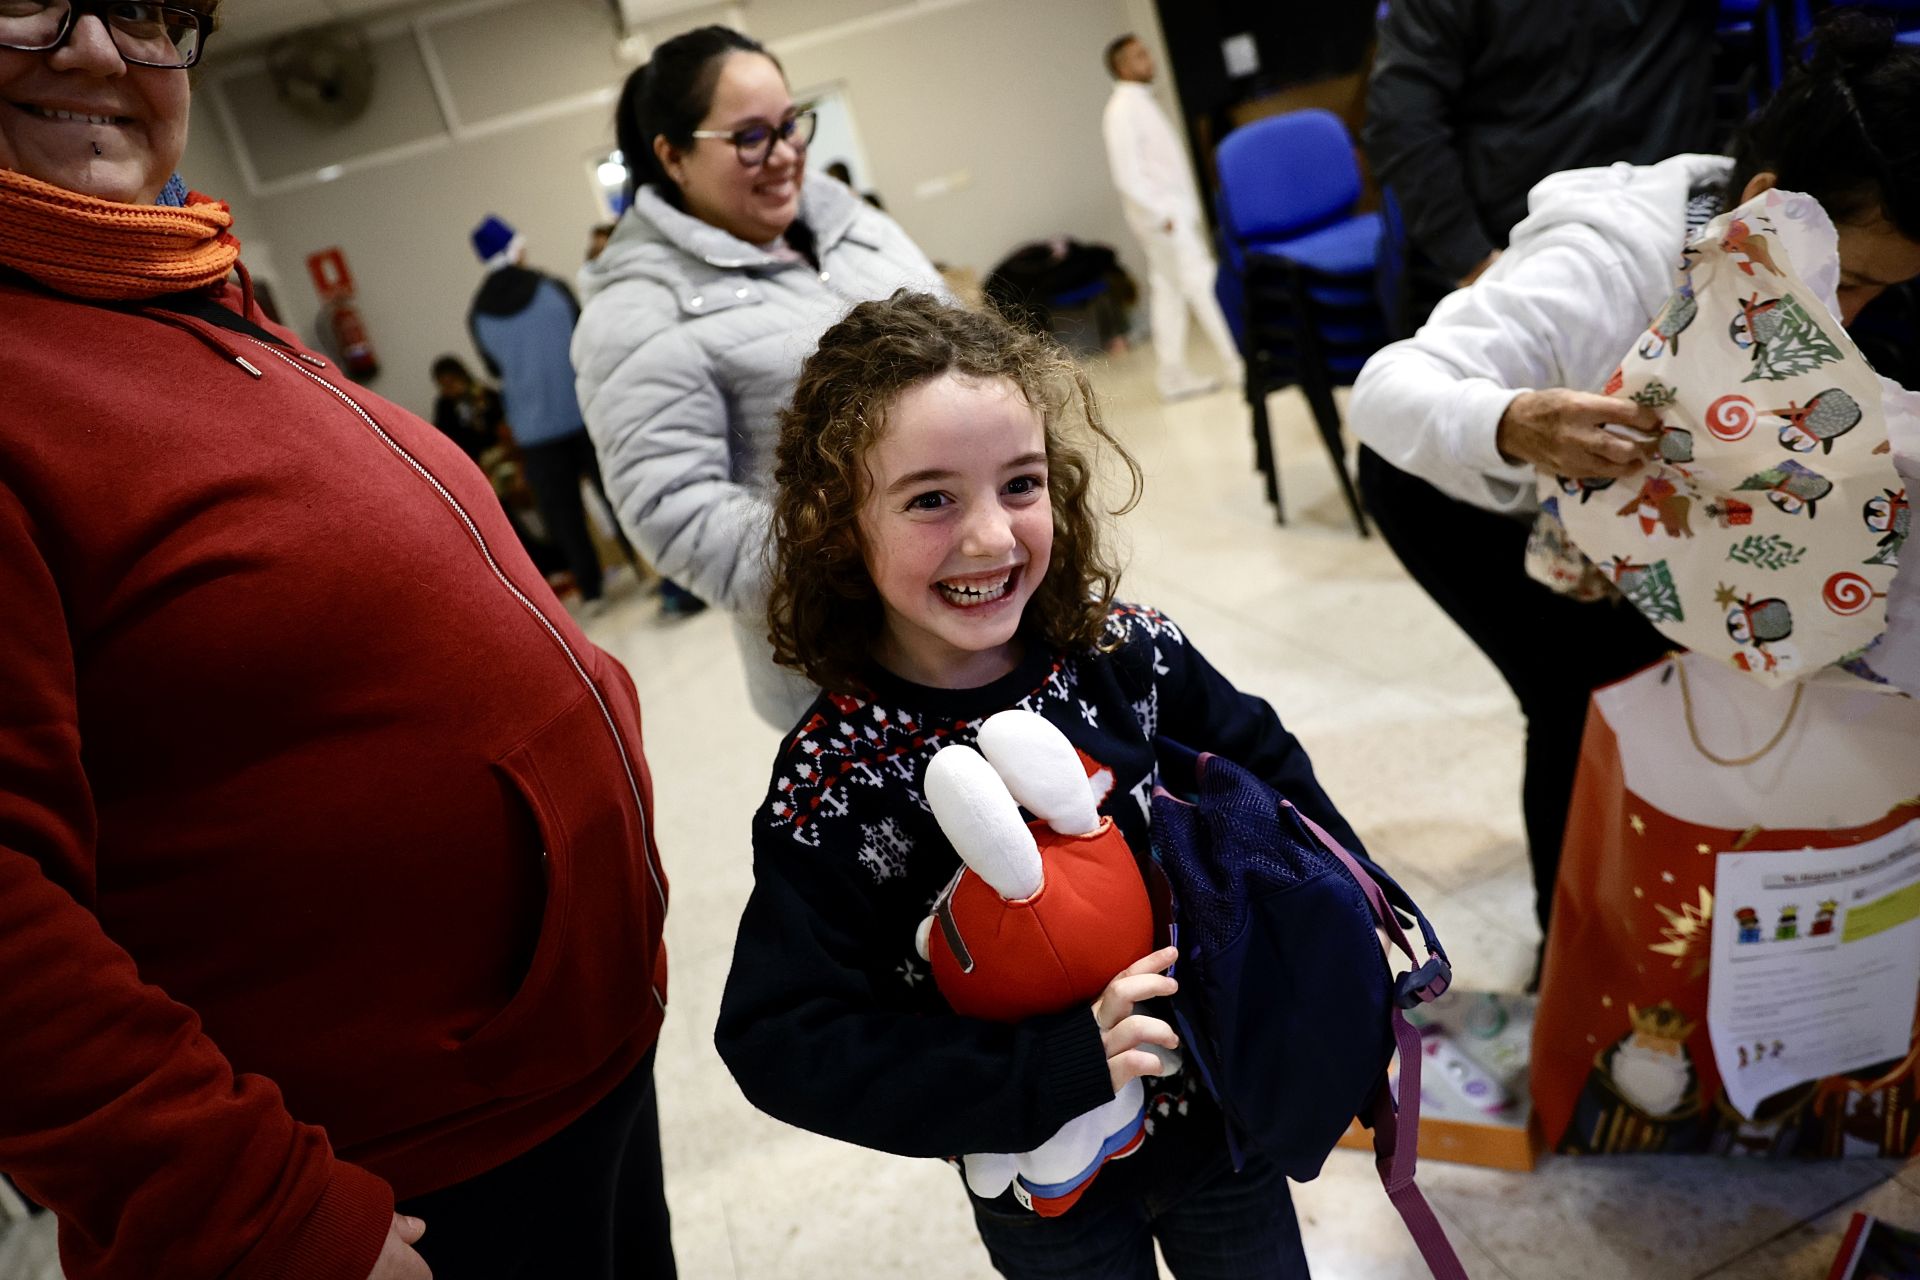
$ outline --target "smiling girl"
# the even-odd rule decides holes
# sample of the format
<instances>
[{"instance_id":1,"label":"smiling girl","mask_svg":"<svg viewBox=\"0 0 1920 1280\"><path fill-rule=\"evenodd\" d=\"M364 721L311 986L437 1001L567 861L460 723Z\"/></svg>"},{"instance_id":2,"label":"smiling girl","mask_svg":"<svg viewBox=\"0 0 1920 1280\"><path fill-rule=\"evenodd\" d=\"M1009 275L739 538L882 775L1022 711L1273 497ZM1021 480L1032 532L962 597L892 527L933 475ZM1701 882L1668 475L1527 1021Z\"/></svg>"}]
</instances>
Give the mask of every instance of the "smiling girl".
<instances>
[{"instance_id":1,"label":"smiling girl","mask_svg":"<svg viewBox=\"0 0 1920 1280\"><path fill-rule=\"evenodd\" d=\"M1139 468L1102 424L1087 381L1055 345L996 320L908 292L859 306L823 336L783 417L775 476L770 625L776 657L826 690L785 742L755 828L755 887L744 915L715 1038L748 1099L774 1116L831 1137L907 1156L1027 1151L1137 1077L1148 1077L1149 1136L1137 1154L1111 1164L1065 1215L1039 1218L1007 1194L972 1206L994 1265L1006 1276L1154 1277L1154 1240L1180 1278L1305 1276L1306 1267L1284 1177L1257 1159L1232 1172L1218 1110L1190 1073L1159 1079L1145 1044L1176 1045L1171 1026L1134 1005L1172 992L1167 949L1119 973L1095 1004L1008 1025L961 1017L945 1006L913 944L916 927L960 864L919 792L927 760L949 743L972 743L984 718L1015 706L1041 713L1076 745L1101 802L1139 856L1145 852L1156 733L1240 761L1345 840L1353 838L1315 782L1305 753L1265 702L1234 690L1162 613L1113 601L1120 571L1104 547L1092 449L1111 447L1139 492Z\"/></svg>"}]
</instances>

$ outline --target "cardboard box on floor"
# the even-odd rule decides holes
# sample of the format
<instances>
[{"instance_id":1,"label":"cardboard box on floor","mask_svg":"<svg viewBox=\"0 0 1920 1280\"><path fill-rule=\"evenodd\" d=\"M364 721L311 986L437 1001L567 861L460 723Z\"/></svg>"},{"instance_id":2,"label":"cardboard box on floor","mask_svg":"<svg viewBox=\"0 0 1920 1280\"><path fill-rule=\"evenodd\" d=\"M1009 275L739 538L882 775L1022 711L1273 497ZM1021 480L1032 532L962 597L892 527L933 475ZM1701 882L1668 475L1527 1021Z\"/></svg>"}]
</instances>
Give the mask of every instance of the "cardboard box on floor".
<instances>
[{"instance_id":1,"label":"cardboard box on floor","mask_svg":"<svg viewBox=\"0 0 1920 1280\"><path fill-rule=\"evenodd\" d=\"M1421 1029L1424 1050L1418 1157L1530 1172L1543 1145L1532 1113L1528 1077L1528 1059L1534 1012L1534 997L1456 990L1408 1015ZM1372 1133L1355 1121L1339 1145L1371 1151ZM1397 1087L1398 1062L1393 1068Z\"/></svg>"}]
</instances>

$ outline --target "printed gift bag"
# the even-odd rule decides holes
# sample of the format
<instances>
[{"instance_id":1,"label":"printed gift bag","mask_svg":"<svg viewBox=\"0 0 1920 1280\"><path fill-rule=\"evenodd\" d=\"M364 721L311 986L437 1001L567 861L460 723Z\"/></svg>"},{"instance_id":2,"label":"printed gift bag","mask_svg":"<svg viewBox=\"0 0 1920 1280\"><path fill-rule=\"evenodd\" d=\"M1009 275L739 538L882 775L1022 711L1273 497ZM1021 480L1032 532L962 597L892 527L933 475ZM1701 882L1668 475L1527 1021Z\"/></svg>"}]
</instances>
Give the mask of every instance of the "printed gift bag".
<instances>
[{"instance_id":1,"label":"printed gift bag","mask_svg":"<svg viewBox=\"0 0 1920 1280\"><path fill-rule=\"evenodd\" d=\"M1836 662L1869 680L1884 681L1877 655L1860 656L1887 628L1887 601L1911 518L1906 487L1896 468L1888 431L1920 435L1912 397L1879 378L1847 337L1833 302L1839 269L1834 229L1816 201L1775 189L1714 220L1684 252L1675 292L1604 389L1658 411L1657 457L1622 480L1541 477L1542 513L1529 568L1560 590L1577 589L1563 556L1551 576L1540 571L1560 541L1571 543L1663 632L1688 649L1725 660L1769 685L1784 685Z\"/></svg>"},{"instance_id":2,"label":"printed gift bag","mask_svg":"<svg viewBox=\"0 0 1920 1280\"><path fill-rule=\"evenodd\" d=\"M1717 1062L1708 1029L1711 940L1717 917L1729 909L1713 896L1720 852L1764 853L1788 873L1805 864L1807 850L1858 845L1910 827L1920 814L1920 706L1834 672L1787 690L1769 689L1701 654L1684 654L1596 692L1591 702L1558 880L1534 1033L1531 1072L1535 1109L1548 1144L1565 1153L1722 1153L1770 1156L1911 1155L1920 1150L1920 1036L1909 1037L1905 1054L1779 1091L1744 1115L1726 1098L1721 1076L1742 1064ZM1804 927L1786 918L1748 921L1734 902L1734 925L1786 938L1796 926L1819 934L1827 905L1815 894L1804 902ZM1914 996L1886 1018L1914 1018Z\"/></svg>"}]
</instances>

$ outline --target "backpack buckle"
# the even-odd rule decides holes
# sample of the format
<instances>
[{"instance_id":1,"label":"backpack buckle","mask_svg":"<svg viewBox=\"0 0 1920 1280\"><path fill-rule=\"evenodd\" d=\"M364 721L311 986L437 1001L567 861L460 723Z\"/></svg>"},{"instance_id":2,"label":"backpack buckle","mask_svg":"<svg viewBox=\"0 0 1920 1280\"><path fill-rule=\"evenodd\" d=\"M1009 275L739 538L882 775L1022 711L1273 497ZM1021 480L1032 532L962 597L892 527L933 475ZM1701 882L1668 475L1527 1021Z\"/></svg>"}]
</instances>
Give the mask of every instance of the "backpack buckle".
<instances>
[{"instance_id":1,"label":"backpack buckle","mask_svg":"<svg viewBox=\"0 0 1920 1280\"><path fill-rule=\"evenodd\" d=\"M1451 967L1444 957L1432 954L1426 962L1415 969L1398 977L1396 984L1396 1002L1401 1009L1411 1009L1420 1004L1437 999L1449 989L1452 980Z\"/></svg>"}]
</instances>

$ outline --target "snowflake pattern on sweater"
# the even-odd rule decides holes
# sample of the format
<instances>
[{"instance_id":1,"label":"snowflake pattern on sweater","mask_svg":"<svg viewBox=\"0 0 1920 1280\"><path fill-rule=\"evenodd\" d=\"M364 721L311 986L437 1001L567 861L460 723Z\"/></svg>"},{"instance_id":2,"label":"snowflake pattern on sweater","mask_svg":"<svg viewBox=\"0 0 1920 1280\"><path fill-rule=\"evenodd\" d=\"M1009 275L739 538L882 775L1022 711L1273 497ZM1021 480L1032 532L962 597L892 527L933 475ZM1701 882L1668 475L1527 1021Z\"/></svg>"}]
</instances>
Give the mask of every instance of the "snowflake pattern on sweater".
<instances>
[{"instance_id":1,"label":"snowflake pattern on sweater","mask_svg":"<svg viewBox=\"0 0 1920 1280\"><path fill-rule=\"evenodd\" d=\"M981 722L1007 705L943 716L849 695L822 695L789 740L782 758L791 765L776 774L765 814L797 842L818 848L836 827L882 793L930 814L920 787L928 761L946 745L974 742ZM1146 680L1138 697L1125 700L1128 726L1113 725L1114 733L1134 729L1149 743L1158 730L1159 688L1152 680L1169 673L1160 645L1185 647L1185 637L1171 619L1150 609L1119 604L1108 617L1106 643L1132 660ZM1084 665L1106 663L1107 652L1052 659L1039 685L1009 704L1041 714L1068 730L1074 716L1086 730L1102 733L1100 699L1081 694ZM877 882L905 875L911 840L894 817L874 822L852 818L858 823L857 860ZM1083 748L1082 759L1107 767ZM1150 794L1151 772L1138 798Z\"/></svg>"}]
</instances>

